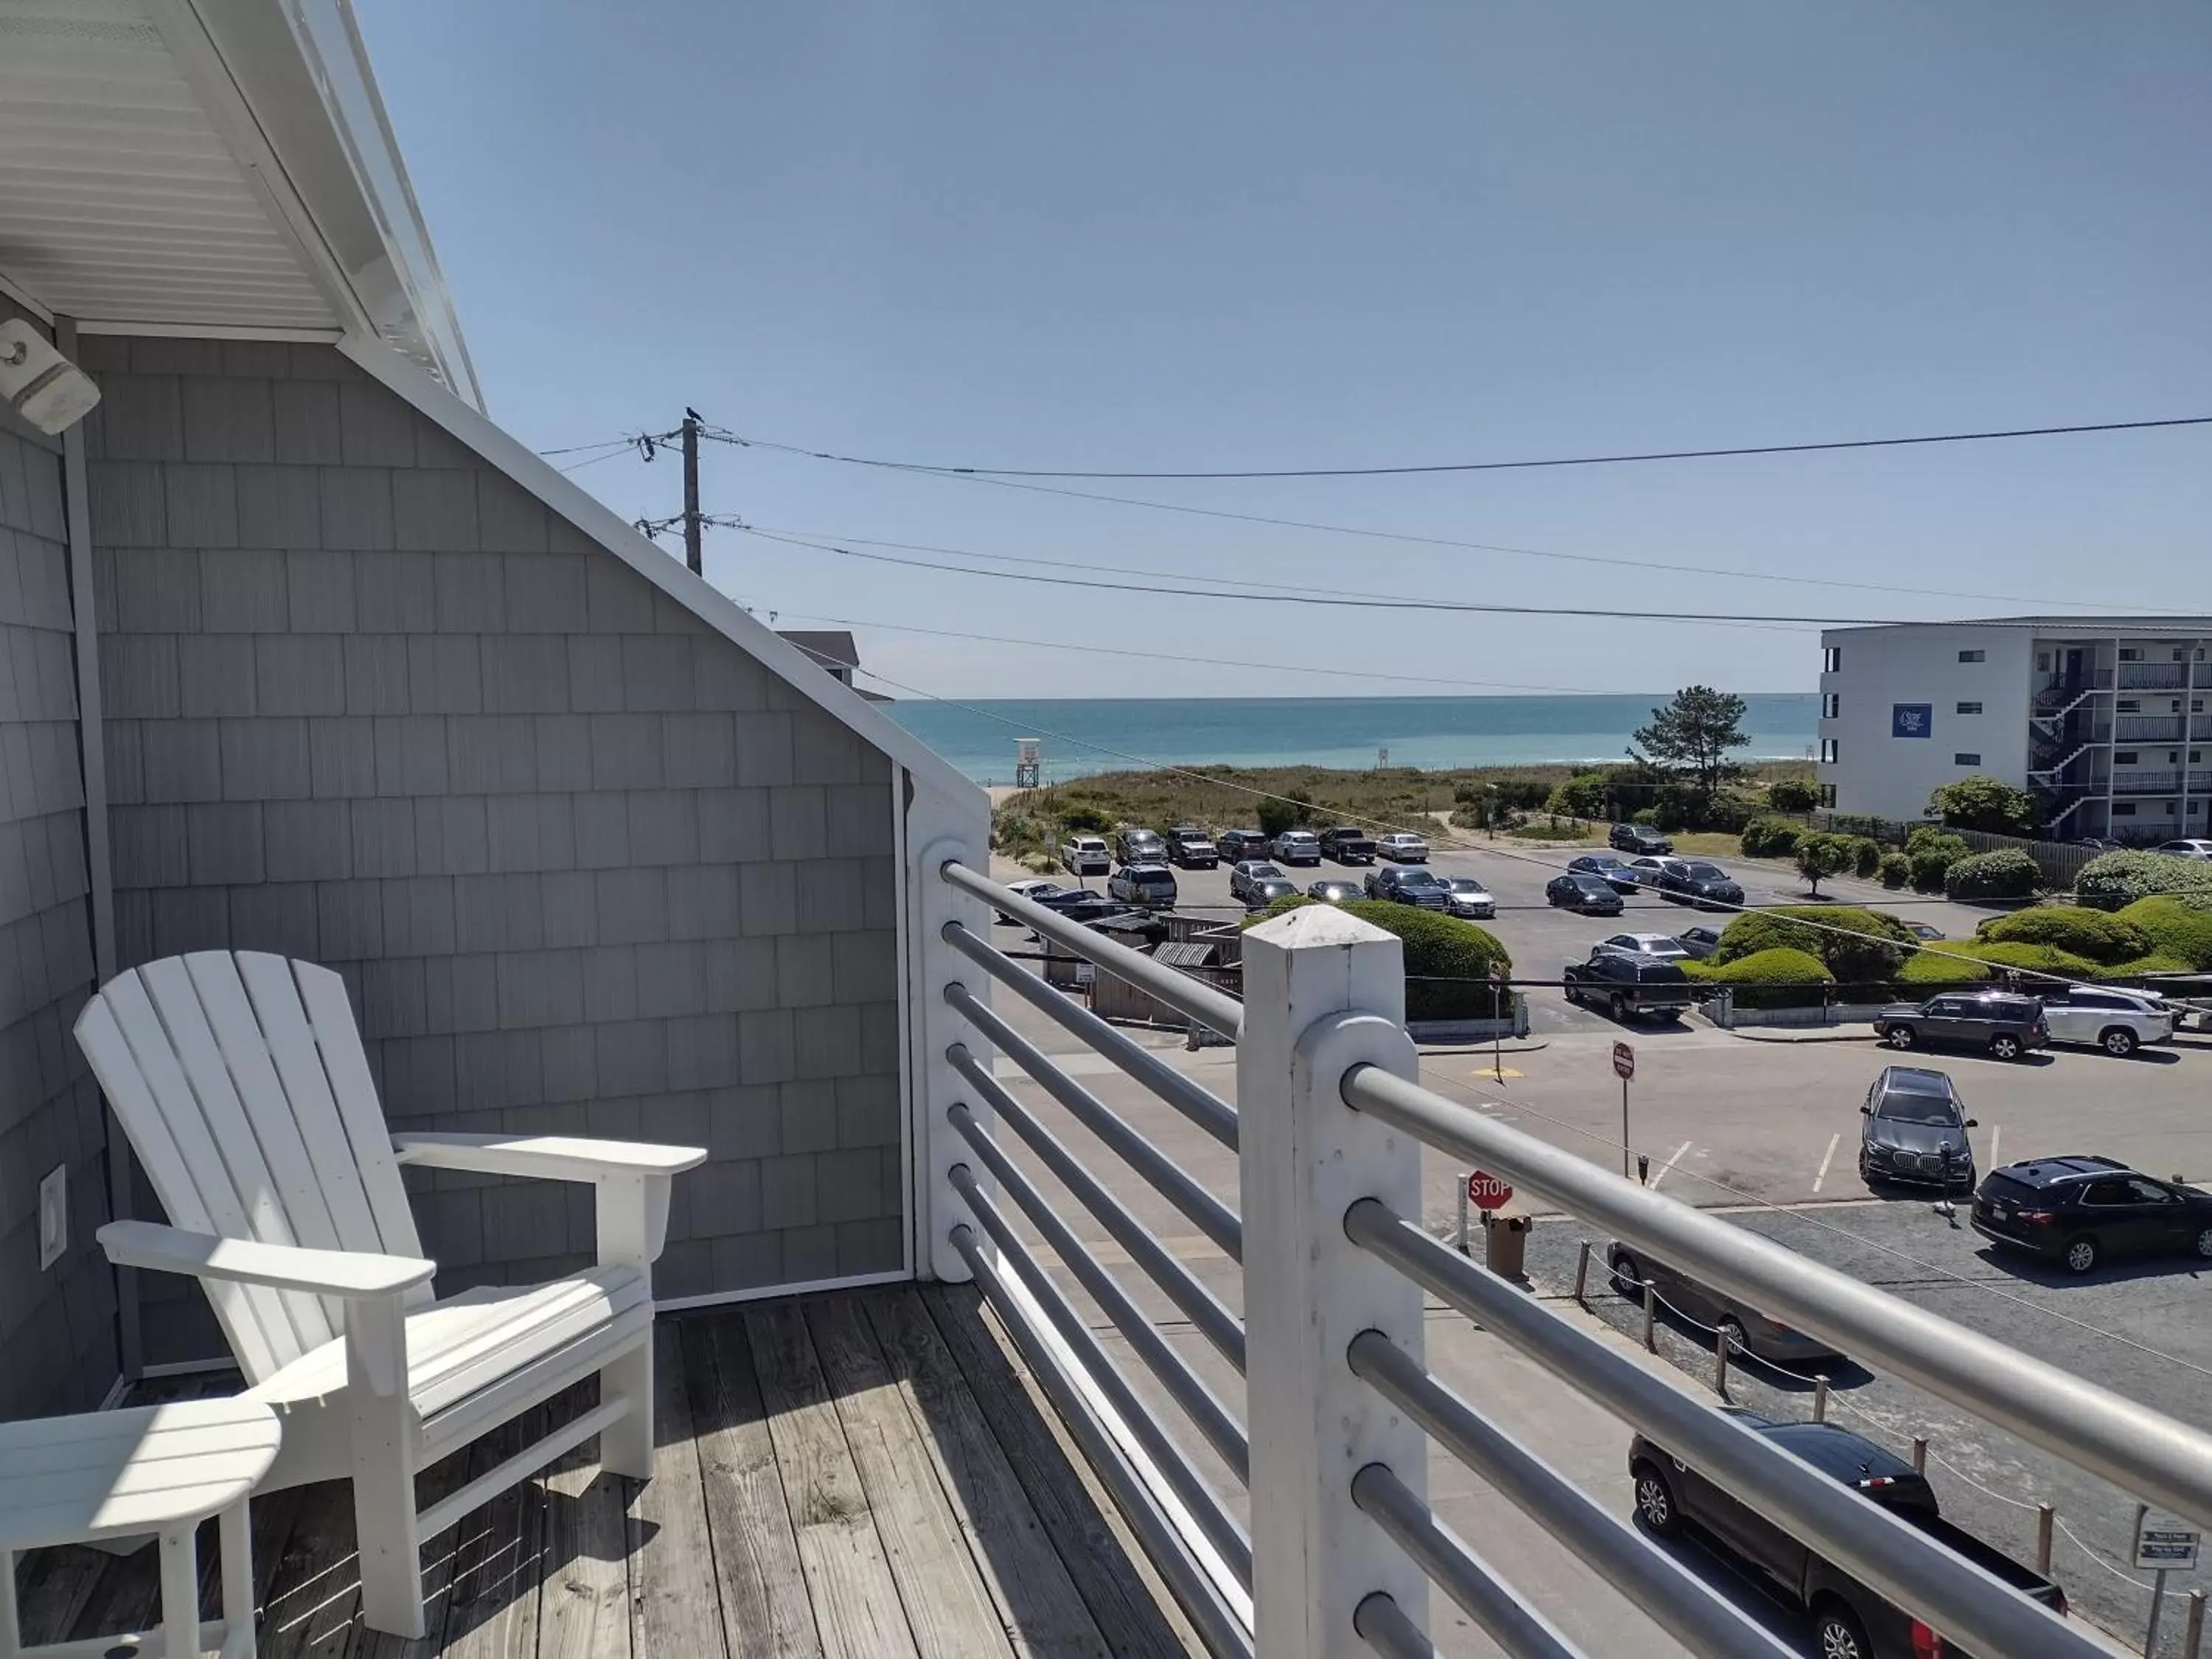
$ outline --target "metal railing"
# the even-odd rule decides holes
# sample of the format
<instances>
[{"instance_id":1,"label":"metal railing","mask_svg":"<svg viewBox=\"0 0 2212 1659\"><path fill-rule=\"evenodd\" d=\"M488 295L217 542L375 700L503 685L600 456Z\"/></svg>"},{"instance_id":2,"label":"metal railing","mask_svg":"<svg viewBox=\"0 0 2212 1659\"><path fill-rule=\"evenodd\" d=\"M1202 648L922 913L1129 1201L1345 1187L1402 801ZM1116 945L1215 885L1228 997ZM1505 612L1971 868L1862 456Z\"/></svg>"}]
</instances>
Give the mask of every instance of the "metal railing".
<instances>
[{"instance_id":1,"label":"metal railing","mask_svg":"<svg viewBox=\"0 0 2212 1659\"><path fill-rule=\"evenodd\" d=\"M2177 1515L2212 1524L2212 1437L1422 1088L1404 1029L1402 949L1395 939L1326 906L1291 912L1244 935L1246 1001L1241 1006L951 864L944 879L1238 1041L1237 1108L1089 1016L1038 1000L1021 969L958 921L943 928L946 964L981 969L1237 1155L1241 1205L1233 1211L953 978L936 990L944 1003L1243 1267L1241 1322L963 1041L945 1055L957 1090L930 1126L956 1141L954 1243L1078 1432L1212 1654L1327 1659L1360 1649L1393 1659L1428 1655L1428 1592L1439 1589L1515 1659L1575 1659L1583 1650L1436 1516L1426 1498L1428 1446L1440 1446L1689 1650L1729 1659L1779 1659L1792 1650L1621 1518L1607 1512L1426 1364L1425 1295L1468 1316L1899 1610L1988 1659L2087 1659L2107 1650L2053 1613L1741 1422L1431 1237L1418 1224L1421 1147L1446 1152L1683 1271ZM1218 1397L997 1136L1009 1131L1244 1381L1241 1402ZM1081 1287L1202 1443L1250 1492L1249 1534L1049 1274L1054 1261ZM1042 1243L1018 1232L1001 1192Z\"/></svg>"}]
</instances>

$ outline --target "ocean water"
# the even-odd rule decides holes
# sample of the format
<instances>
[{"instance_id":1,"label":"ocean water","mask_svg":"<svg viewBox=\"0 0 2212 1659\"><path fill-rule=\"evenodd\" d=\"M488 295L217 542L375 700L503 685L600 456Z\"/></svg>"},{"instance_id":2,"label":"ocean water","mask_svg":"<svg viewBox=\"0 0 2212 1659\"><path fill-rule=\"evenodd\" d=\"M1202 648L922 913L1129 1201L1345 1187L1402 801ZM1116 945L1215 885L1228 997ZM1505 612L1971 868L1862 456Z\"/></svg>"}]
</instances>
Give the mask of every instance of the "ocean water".
<instances>
[{"instance_id":1,"label":"ocean water","mask_svg":"<svg viewBox=\"0 0 2212 1659\"><path fill-rule=\"evenodd\" d=\"M1622 758L1632 733L1671 693L1609 696L1512 696L1444 697L995 700L957 705L925 701L896 702L884 712L976 781L1003 784L1013 779L1016 738L1040 738L1046 781L1158 764L1371 768L1386 748L1389 764L1429 768L1609 761ZM1746 694L1747 744L1739 758L1808 758L1816 740L1817 693Z\"/></svg>"}]
</instances>

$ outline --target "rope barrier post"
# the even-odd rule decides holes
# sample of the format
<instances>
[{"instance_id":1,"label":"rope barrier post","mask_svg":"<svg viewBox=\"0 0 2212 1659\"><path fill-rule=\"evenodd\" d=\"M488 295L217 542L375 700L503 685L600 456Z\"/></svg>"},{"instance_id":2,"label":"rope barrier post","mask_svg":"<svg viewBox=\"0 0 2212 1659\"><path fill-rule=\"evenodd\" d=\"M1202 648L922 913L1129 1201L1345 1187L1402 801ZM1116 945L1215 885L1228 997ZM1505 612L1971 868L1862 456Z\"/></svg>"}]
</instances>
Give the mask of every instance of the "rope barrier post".
<instances>
[{"instance_id":1,"label":"rope barrier post","mask_svg":"<svg viewBox=\"0 0 2212 1659\"><path fill-rule=\"evenodd\" d=\"M1813 1419L1815 1423L1825 1424L1827 1419L1831 1379L1825 1374L1816 1374L1814 1380L1814 1391L1813 1410Z\"/></svg>"},{"instance_id":2,"label":"rope barrier post","mask_svg":"<svg viewBox=\"0 0 2212 1659\"><path fill-rule=\"evenodd\" d=\"M1469 1201L1466 1176L1457 1176L1456 1216L1457 1250L1462 1256L1469 1254Z\"/></svg>"},{"instance_id":3,"label":"rope barrier post","mask_svg":"<svg viewBox=\"0 0 2212 1659\"><path fill-rule=\"evenodd\" d=\"M1573 1297L1577 1306L1586 1307L1586 1294L1587 1277L1591 1258L1591 1244L1586 1238L1579 1243Z\"/></svg>"},{"instance_id":4,"label":"rope barrier post","mask_svg":"<svg viewBox=\"0 0 2212 1659\"><path fill-rule=\"evenodd\" d=\"M2053 1506L2046 1502L2037 1504L2036 1564L2039 1575L2047 1578L2051 1573L2053 1541L2053 1526L2055 1513Z\"/></svg>"},{"instance_id":5,"label":"rope barrier post","mask_svg":"<svg viewBox=\"0 0 2212 1659\"><path fill-rule=\"evenodd\" d=\"M2205 1590L2199 1589L2189 1591L2182 1659L2201 1659L2204 1630L2207 1597Z\"/></svg>"},{"instance_id":6,"label":"rope barrier post","mask_svg":"<svg viewBox=\"0 0 2212 1659\"><path fill-rule=\"evenodd\" d=\"M1642 1284L1642 1322L1641 1335L1643 1345L1648 1352L1656 1353L1656 1314L1658 1297L1655 1288L1647 1281Z\"/></svg>"},{"instance_id":7,"label":"rope barrier post","mask_svg":"<svg viewBox=\"0 0 2212 1659\"><path fill-rule=\"evenodd\" d=\"M1355 1474L1380 1463L1425 1504L1428 1442L1419 1425L1389 1406L1352 1371L1345 1358L1353 1339L1372 1329L1417 1362L1425 1358L1423 1292L1418 1285L1351 1241L1343 1218L1357 1200L1374 1197L1403 1213L1420 1213L1420 1143L1345 1103L1342 1079L1360 1064L1409 1082L1419 1076L1419 1057L1404 1026L1403 946L1396 938L1332 906L1313 905L1271 919L1243 934L1244 1001L1237 1058L1246 1327L1255 1651L1275 1659L1328 1659L1360 1650L1353 1613L1371 1593L1386 1593L1415 1621L1425 1625L1430 1585L1420 1567L1360 1511L1352 1492Z\"/></svg>"},{"instance_id":8,"label":"rope barrier post","mask_svg":"<svg viewBox=\"0 0 2212 1659\"><path fill-rule=\"evenodd\" d=\"M1715 1392L1723 1400L1727 1400L1731 1343L1725 1326L1717 1329L1715 1335Z\"/></svg>"},{"instance_id":9,"label":"rope barrier post","mask_svg":"<svg viewBox=\"0 0 2212 1659\"><path fill-rule=\"evenodd\" d=\"M1925 1437L1915 1436L1911 1439L1911 1466L1915 1473L1924 1475L1928 1450L1928 1442Z\"/></svg>"}]
</instances>

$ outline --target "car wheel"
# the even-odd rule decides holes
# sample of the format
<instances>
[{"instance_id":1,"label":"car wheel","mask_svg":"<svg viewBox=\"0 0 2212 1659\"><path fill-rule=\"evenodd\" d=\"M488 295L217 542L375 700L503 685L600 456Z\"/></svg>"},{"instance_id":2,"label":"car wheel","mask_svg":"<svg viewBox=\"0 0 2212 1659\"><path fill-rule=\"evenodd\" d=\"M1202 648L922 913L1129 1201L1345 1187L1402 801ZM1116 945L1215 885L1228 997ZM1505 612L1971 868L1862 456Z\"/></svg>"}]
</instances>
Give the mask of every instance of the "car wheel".
<instances>
[{"instance_id":1,"label":"car wheel","mask_svg":"<svg viewBox=\"0 0 2212 1659\"><path fill-rule=\"evenodd\" d=\"M2104 1032L2099 1040L2105 1051L2115 1057L2124 1058L2131 1055L2138 1045L2138 1038L2133 1030L2124 1027L2114 1027Z\"/></svg>"},{"instance_id":2,"label":"car wheel","mask_svg":"<svg viewBox=\"0 0 2212 1659\"><path fill-rule=\"evenodd\" d=\"M1999 1060L2009 1062L2017 1060L2022 1053L2022 1045L2017 1037L2007 1033L2000 1033L1992 1038L1990 1046L1991 1054Z\"/></svg>"},{"instance_id":3,"label":"car wheel","mask_svg":"<svg viewBox=\"0 0 2212 1659\"><path fill-rule=\"evenodd\" d=\"M1616 1293L1630 1302L1640 1304L1645 1294L1643 1286L1643 1276L1633 1257L1624 1252L1613 1255L1610 1264L1612 1285Z\"/></svg>"},{"instance_id":4,"label":"car wheel","mask_svg":"<svg viewBox=\"0 0 2212 1659\"><path fill-rule=\"evenodd\" d=\"M2194 1252L2200 1260L2212 1261L2212 1227L2206 1227L2199 1230L2194 1240Z\"/></svg>"},{"instance_id":5,"label":"car wheel","mask_svg":"<svg viewBox=\"0 0 2212 1659\"><path fill-rule=\"evenodd\" d=\"M1820 1659L1875 1659L1875 1651L1857 1616L1841 1601L1832 1600L1825 1602L1815 1611L1816 1650Z\"/></svg>"},{"instance_id":6,"label":"car wheel","mask_svg":"<svg viewBox=\"0 0 2212 1659\"><path fill-rule=\"evenodd\" d=\"M1882 1030L1882 1039L1891 1048L1899 1050L1909 1050L1916 1045L1916 1033L1911 1026L1902 1024L1892 1024Z\"/></svg>"},{"instance_id":7,"label":"car wheel","mask_svg":"<svg viewBox=\"0 0 2212 1659\"><path fill-rule=\"evenodd\" d=\"M1617 992L1611 994L1607 1006L1611 1018L1616 1022L1626 1023L1629 1014L1628 1004L1624 995Z\"/></svg>"},{"instance_id":8,"label":"car wheel","mask_svg":"<svg viewBox=\"0 0 2212 1659\"><path fill-rule=\"evenodd\" d=\"M1660 1538L1674 1536L1681 1530L1681 1516L1671 1483L1656 1463L1639 1460L1633 1472L1637 1520L1649 1534Z\"/></svg>"},{"instance_id":9,"label":"car wheel","mask_svg":"<svg viewBox=\"0 0 2212 1659\"><path fill-rule=\"evenodd\" d=\"M2065 1246L2063 1259L2065 1266L2069 1272L2077 1275L2087 1273L2097 1266L2101 1255L2101 1247L2094 1236L2084 1234L2073 1238Z\"/></svg>"},{"instance_id":10,"label":"car wheel","mask_svg":"<svg viewBox=\"0 0 2212 1659\"><path fill-rule=\"evenodd\" d=\"M1724 1316L1717 1322L1716 1328L1717 1339L1726 1343L1731 1353L1748 1353L1747 1333L1741 1322L1732 1316Z\"/></svg>"}]
</instances>

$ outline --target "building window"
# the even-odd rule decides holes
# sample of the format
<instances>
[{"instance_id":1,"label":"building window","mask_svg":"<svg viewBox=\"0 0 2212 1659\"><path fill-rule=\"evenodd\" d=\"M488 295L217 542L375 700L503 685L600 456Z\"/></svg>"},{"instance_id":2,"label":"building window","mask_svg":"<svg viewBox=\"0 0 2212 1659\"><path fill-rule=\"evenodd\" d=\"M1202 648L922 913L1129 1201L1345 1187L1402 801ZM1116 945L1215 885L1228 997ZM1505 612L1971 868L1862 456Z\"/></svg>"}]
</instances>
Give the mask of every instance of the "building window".
<instances>
[{"instance_id":1,"label":"building window","mask_svg":"<svg viewBox=\"0 0 2212 1659\"><path fill-rule=\"evenodd\" d=\"M1960 650L1958 653L1958 661L1963 664L1984 662L1986 658L1986 651L1979 649Z\"/></svg>"},{"instance_id":2,"label":"building window","mask_svg":"<svg viewBox=\"0 0 2212 1659\"><path fill-rule=\"evenodd\" d=\"M2142 660L2142 652L2140 648L2133 647L2120 647L2118 652L2118 660L2122 662L2138 662Z\"/></svg>"},{"instance_id":3,"label":"building window","mask_svg":"<svg viewBox=\"0 0 2212 1659\"><path fill-rule=\"evenodd\" d=\"M2178 816L2178 802L2169 800L2164 804L2164 811L2170 816Z\"/></svg>"},{"instance_id":4,"label":"building window","mask_svg":"<svg viewBox=\"0 0 2212 1659\"><path fill-rule=\"evenodd\" d=\"M2038 653L2036 661L2038 672L2049 672L2052 665L2052 657L2049 652Z\"/></svg>"},{"instance_id":5,"label":"building window","mask_svg":"<svg viewBox=\"0 0 2212 1659\"><path fill-rule=\"evenodd\" d=\"M2112 805L2112 814L2116 817L2133 817L2136 811L2136 802L2116 802Z\"/></svg>"},{"instance_id":6,"label":"building window","mask_svg":"<svg viewBox=\"0 0 2212 1659\"><path fill-rule=\"evenodd\" d=\"M2194 764L2201 762L2203 751L2194 750L2188 751L2188 760L2190 763Z\"/></svg>"},{"instance_id":7,"label":"building window","mask_svg":"<svg viewBox=\"0 0 2212 1659\"><path fill-rule=\"evenodd\" d=\"M2135 713L2140 711L2141 704L2139 699L2124 699L2117 701L2116 708L2118 713Z\"/></svg>"},{"instance_id":8,"label":"building window","mask_svg":"<svg viewBox=\"0 0 2212 1659\"><path fill-rule=\"evenodd\" d=\"M1828 692L1822 695L1821 717L1825 719L1835 719L1839 717L1840 702L1839 693Z\"/></svg>"},{"instance_id":9,"label":"building window","mask_svg":"<svg viewBox=\"0 0 2212 1659\"><path fill-rule=\"evenodd\" d=\"M2181 758L2179 751L2167 751L2167 764L2173 764L2178 763Z\"/></svg>"},{"instance_id":10,"label":"building window","mask_svg":"<svg viewBox=\"0 0 2212 1659\"><path fill-rule=\"evenodd\" d=\"M2201 698L2191 698L2191 713L2203 712L2204 706L2204 700Z\"/></svg>"},{"instance_id":11,"label":"building window","mask_svg":"<svg viewBox=\"0 0 2212 1659\"><path fill-rule=\"evenodd\" d=\"M1983 703L1979 702L1959 702L1955 706L1955 713L1960 715L1980 715L1983 712Z\"/></svg>"},{"instance_id":12,"label":"building window","mask_svg":"<svg viewBox=\"0 0 2212 1659\"><path fill-rule=\"evenodd\" d=\"M2183 647L2175 647L2172 653L2172 659L2176 662L2182 662L2187 660L2187 650Z\"/></svg>"},{"instance_id":13,"label":"building window","mask_svg":"<svg viewBox=\"0 0 2212 1659\"><path fill-rule=\"evenodd\" d=\"M1826 809L1833 810L1837 805L1838 794L1838 787L1833 784L1820 785L1820 805Z\"/></svg>"},{"instance_id":14,"label":"building window","mask_svg":"<svg viewBox=\"0 0 2212 1659\"><path fill-rule=\"evenodd\" d=\"M1954 757L1954 764L1961 766L1980 766L1982 758L1978 753L1956 752Z\"/></svg>"},{"instance_id":15,"label":"building window","mask_svg":"<svg viewBox=\"0 0 2212 1659\"><path fill-rule=\"evenodd\" d=\"M2177 713L2181 712L2181 702L2179 699L2172 699L2170 702L2170 712Z\"/></svg>"},{"instance_id":16,"label":"building window","mask_svg":"<svg viewBox=\"0 0 2212 1659\"><path fill-rule=\"evenodd\" d=\"M1832 673L1840 671L1840 647L1827 647L1823 648L1823 672Z\"/></svg>"},{"instance_id":17,"label":"building window","mask_svg":"<svg viewBox=\"0 0 2212 1659\"><path fill-rule=\"evenodd\" d=\"M2113 755L2113 764L2117 766L2138 764L2140 756L2135 751L2119 751Z\"/></svg>"},{"instance_id":18,"label":"building window","mask_svg":"<svg viewBox=\"0 0 2212 1659\"><path fill-rule=\"evenodd\" d=\"M1826 764L1832 764L1838 762L1838 743L1834 738L1822 738L1820 743L1820 763Z\"/></svg>"}]
</instances>

